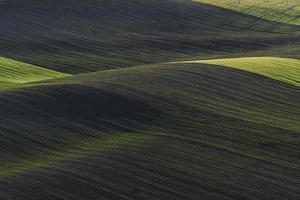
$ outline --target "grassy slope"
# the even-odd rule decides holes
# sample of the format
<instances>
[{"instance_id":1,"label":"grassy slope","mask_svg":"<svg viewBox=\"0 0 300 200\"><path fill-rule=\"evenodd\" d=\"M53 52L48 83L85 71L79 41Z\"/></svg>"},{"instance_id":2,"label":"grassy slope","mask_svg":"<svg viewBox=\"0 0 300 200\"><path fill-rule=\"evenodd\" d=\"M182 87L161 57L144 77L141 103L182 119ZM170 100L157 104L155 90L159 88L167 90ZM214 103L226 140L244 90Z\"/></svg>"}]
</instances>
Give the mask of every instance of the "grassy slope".
<instances>
[{"instance_id":1,"label":"grassy slope","mask_svg":"<svg viewBox=\"0 0 300 200\"><path fill-rule=\"evenodd\" d=\"M188 0L166 0L162 1L156 0L147 1L139 0L115 0L111 1L93 0L71 2L66 0L47 0L43 1L37 0L26 1L18 0L0 2L0 25L2 30L0 34L0 55L60 71L71 73L76 73L160 62L177 59L188 60L196 57L200 59L221 56L228 56L245 54L249 56L254 55L279 54L292 57L297 57L300 44L299 39L299 27L273 22L204 4L195 3ZM279 47L284 47L284 51Z\"/></svg>"},{"instance_id":2,"label":"grassy slope","mask_svg":"<svg viewBox=\"0 0 300 200\"><path fill-rule=\"evenodd\" d=\"M219 198L226 199L296 199L300 193L297 189L299 174L299 125L300 110L299 103L300 95L298 87L243 71L204 64L163 64L112 70L69 77L31 85L26 88L7 91L0 95L2 104L1 123L1 158L2 165L0 185L7 185L2 190L1 196L9 196L13 199L30 199L34 197L60 199L74 199L82 198L89 199L96 196L109 199L198 199L200 194L203 200ZM27 171L27 173L15 176L19 171ZM29 190L38 184L41 189ZM111 138L112 142L105 144L106 138ZM128 137L129 142L119 142ZM12 193L13 188L19 189ZM259 185L264 185L263 191Z\"/></svg>"},{"instance_id":3,"label":"grassy slope","mask_svg":"<svg viewBox=\"0 0 300 200\"><path fill-rule=\"evenodd\" d=\"M254 73L260 74L274 79L295 85L300 87L300 60L294 59L283 58L273 57L244 57L246 58L216 59L208 60L188 61L184 61L180 63L198 63L209 64L228 67L234 68L247 71Z\"/></svg>"},{"instance_id":4,"label":"grassy slope","mask_svg":"<svg viewBox=\"0 0 300 200\"><path fill-rule=\"evenodd\" d=\"M38 81L62 77L66 76L67 74L62 73L47 69L36 66L29 64L1 57L0 58L0 82L5 83L25 83Z\"/></svg>"},{"instance_id":5,"label":"grassy slope","mask_svg":"<svg viewBox=\"0 0 300 200\"><path fill-rule=\"evenodd\" d=\"M296 25L300 25L300 20L299 16L300 8L300 0L268 0L264 1L260 0L207 0L193 0L197 2L206 3L234 10L243 13L259 17L265 19L283 23L293 24Z\"/></svg>"}]
</instances>

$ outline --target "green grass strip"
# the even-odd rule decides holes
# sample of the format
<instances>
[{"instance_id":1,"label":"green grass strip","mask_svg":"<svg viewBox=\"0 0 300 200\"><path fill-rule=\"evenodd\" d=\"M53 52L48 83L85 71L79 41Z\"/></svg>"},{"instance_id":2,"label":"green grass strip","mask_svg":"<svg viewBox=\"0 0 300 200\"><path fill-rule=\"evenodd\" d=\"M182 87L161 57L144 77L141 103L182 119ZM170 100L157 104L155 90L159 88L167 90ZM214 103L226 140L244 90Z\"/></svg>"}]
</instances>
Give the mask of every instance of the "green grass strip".
<instances>
[{"instance_id":1,"label":"green grass strip","mask_svg":"<svg viewBox=\"0 0 300 200\"><path fill-rule=\"evenodd\" d=\"M220 7L236 11L268 20L278 22L295 25L300 25L300 20L299 16L300 8L300 0L263 0L265 1L259 0L192 0L194 1L209 4Z\"/></svg>"},{"instance_id":2,"label":"green grass strip","mask_svg":"<svg viewBox=\"0 0 300 200\"><path fill-rule=\"evenodd\" d=\"M0 57L0 89L6 87L6 82L7 84L8 85L14 83L24 83L33 82L51 79L54 78L58 78L66 76L68 76L68 74L63 73L36 66L29 64L2 57Z\"/></svg>"},{"instance_id":3,"label":"green grass strip","mask_svg":"<svg viewBox=\"0 0 300 200\"><path fill-rule=\"evenodd\" d=\"M300 86L300 60L287 58L269 57L246 57L244 58L236 58L222 59L202 60L190 61L176 62L179 63L191 63L208 64L221 66L233 68L250 72L265 76L280 81L297 86Z\"/></svg>"}]
</instances>

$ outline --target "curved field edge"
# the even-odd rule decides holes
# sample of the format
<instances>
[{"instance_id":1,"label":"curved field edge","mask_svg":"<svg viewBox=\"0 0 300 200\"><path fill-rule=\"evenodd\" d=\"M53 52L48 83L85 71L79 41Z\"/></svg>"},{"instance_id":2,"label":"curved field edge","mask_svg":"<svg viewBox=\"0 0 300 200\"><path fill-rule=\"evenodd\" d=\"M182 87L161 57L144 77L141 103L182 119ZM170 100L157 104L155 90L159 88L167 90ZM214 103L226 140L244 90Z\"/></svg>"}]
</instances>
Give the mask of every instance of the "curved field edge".
<instances>
[{"instance_id":1,"label":"curved field edge","mask_svg":"<svg viewBox=\"0 0 300 200\"><path fill-rule=\"evenodd\" d=\"M9 84L9 83L13 84L14 83L24 83L40 81L45 80L67 76L68 76L68 74L59 72L52 70L40 67L26 63L2 57L0 57L0 83L5 86L5 83Z\"/></svg>"},{"instance_id":2,"label":"curved field edge","mask_svg":"<svg viewBox=\"0 0 300 200\"><path fill-rule=\"evenodd\" d=\"M297 86L300 86L300 60L296 59L287 58L271 57L244 57L240 58L232 58L220 59L202 60L186 61L176 62L179 63L191 63L208 64L221 66L233 68L243 70L261 75L277 80Z\"/></svg>"}]
</instances>

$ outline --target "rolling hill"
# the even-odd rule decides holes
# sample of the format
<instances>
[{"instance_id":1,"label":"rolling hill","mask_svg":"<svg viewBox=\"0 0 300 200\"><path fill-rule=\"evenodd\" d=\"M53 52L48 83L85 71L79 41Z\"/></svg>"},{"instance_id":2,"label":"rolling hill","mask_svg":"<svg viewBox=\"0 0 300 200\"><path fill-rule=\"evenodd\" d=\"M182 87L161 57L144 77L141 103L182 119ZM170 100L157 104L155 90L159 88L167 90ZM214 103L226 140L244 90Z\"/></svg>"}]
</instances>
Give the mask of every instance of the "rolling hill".
<instances>
[{"instance_id":1,"label":"rolling hill","mask_svg":"<svg viewBox=\"0 0 300 200\"><path fill-rule=\"evenodd\" d=\"M198 57L199 59L215 57L233 57L233 54L245 54L249 56L270 54L270 52L292 57L300 57L295 49L299 49L299 27L265 20L257 17L243 14L217 7L188 0L152 0L148 1L142 0L115 0L111 1L103 0L72 1L64 0L33 0L29 1L15 0L0 2L0 23L1 27L0 38L0 55L9 58L63 72L77 74L83 72L95 71L182 59L189 60Z\"/></svg>"},{"instance_id":2,"label":"rolling hill","mask_svg":"<svg viewBox=\"0 0 300 200\"><path fill-rule=\"evenodd\" d=\"M263 18L216 4L212 5L186 0L93 0L81 1L53 0L37 1L6 0L0 2L0 116L0 200L129 200L133 199L144 200L261 200L295 200L300 198L300 94L299 25Z\"/></svg>"},{"instance_id":3,"label":"rolling hill","mask_svg":"<svg viewBox=\"0 0 300 200\"><path fill-rule=\"evenodd\" d=\"M169 64L144 66L99 72L75 76L34 84L25 88L11 90L1 94L1 127L2 132L1 151L1 196L10 195L10 199L24 199L33 197L59 199L89 198L110 199L196 199L200 196L204 199L224 198L229 199L260 199L264 198L281 199L296 199L300 193L297 188L299 177L299 120L300 110L299 103L300 95L298 87L248 72L212 65L194 64ZM258 183L264 185L264 190L259 189Z\"/></svg>"}]
</instances>

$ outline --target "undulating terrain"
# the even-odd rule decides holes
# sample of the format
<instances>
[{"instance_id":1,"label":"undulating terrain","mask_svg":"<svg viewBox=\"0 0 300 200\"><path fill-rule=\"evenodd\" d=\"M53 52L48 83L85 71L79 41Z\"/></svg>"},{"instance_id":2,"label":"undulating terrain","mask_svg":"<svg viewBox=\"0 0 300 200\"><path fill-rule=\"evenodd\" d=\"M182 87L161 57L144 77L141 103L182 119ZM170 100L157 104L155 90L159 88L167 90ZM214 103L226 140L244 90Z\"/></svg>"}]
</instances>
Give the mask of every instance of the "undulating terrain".
<instances>
[{"instance_id":1,"label":"undulating terrain","mask_svg":"<svg viewBox=\"0 0 300 200\"><path fill-rule=\"evenodd\" d=\"M199 200L300 200L300 45L299 0L291 0L285 5L279 0L262 1L172 0L5 0L0 2L0 200ZM248 10L255 1L261 5L255 10ZM271 15L275 7L278 2L277 14Z\"/></svg>"}]
</instances>

